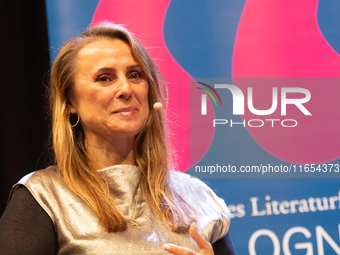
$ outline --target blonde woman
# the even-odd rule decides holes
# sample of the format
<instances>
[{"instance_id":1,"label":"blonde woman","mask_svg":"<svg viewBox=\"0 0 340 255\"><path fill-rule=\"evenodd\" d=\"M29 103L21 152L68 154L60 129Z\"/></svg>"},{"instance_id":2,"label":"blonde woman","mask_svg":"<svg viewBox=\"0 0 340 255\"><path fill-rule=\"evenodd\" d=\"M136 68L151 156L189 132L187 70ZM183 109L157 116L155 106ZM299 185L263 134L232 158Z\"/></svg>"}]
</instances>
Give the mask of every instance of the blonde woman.
<instances>
[{"instance_id":1,"label":"blonde woman","mask_svg":"<svg viewBox=\"0 0 340 255\"><path fill-rule=\"evenodd\" d=\"M199 254L235 254L228 233L230 221L227 207L205 184L180 172L172 171L165 116L167 88L160 72L146 51L133 35L124 28L113 24L102 24L90 28L78 36L68 41L61 49L52 67L50 91L50 106L52 118L52 141L56 164L46 169L29 174L13 187L8 206L0 222L0 254Z\"/></svg>"}]
</instances>

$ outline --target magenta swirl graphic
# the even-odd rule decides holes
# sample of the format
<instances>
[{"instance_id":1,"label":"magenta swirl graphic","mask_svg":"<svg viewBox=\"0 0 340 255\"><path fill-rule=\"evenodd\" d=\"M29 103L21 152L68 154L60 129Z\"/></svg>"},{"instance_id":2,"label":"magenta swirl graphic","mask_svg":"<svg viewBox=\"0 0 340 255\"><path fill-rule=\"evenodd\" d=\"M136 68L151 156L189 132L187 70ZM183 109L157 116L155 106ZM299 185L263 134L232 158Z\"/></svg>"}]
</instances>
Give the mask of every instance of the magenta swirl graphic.
<instances>
[{"instance_id":1,"label":"magenta swirl graphic","mask_svg":"<svg viewBox=\"0 0 340 255\"><path fill-rule=\"evenodd\" d=\"M311 93L311 99L306 106L312 113L312 117L305 117L296 108L286 109L291 113L290 118L296 119L299 124L294 128L286 128L282 127L274 130L270 126L259 129L253 128L247 128L255 140L268 152L276 157L289 162L300 163L319 163L331 161L340 157L340 128L340 110L338 98L340 91L339 81L340 73L340 56L329 44L323 36L318 26L317 15L318 0L303 0L299 1L285 0L272 1L268 0L248 0L245 5L239 25L235 43L232 69L232 75L235 80L235 85L243 89L244 94L249 84L236 78L282 78L283 84L278 84L274 87L290 87L288 78L301 78L295 86L307 88ZM263 95L268 95L269 100L271 91L262 86L254 84L253 89L255 94L262 95L262 99L257 98L257 108L266 109L271 105L270 101L263 99ZM256 115L246 112L243 119L256 119ZM282 119L282 115L276 114L275 118Z\"/></svg>"}]
</instances>

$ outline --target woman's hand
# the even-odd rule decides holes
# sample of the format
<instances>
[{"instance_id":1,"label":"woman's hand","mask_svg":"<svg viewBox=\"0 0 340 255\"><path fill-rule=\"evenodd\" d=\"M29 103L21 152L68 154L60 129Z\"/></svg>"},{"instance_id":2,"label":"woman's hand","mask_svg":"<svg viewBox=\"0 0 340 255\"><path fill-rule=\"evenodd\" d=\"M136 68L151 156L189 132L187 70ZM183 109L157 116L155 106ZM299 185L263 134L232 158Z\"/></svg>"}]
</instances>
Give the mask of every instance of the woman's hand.
<instances>
[{"instance_id":1,"label":"woman's hand","mask_svg":"<svg viewBox=\"0 0 340 255\"><path fill-rule=\"evenodd\" d=\"M192 223L190 227L190 235L194 240L195 241L199 248L199 254L208 255L214 255L213 249L211 244L207 241L197 232L195 223ZM194 255L198 254L186 248L170 244L165 244L163 247L165 251L166 251L172 254L179 255Z\"/></svg>"}]
</instances>

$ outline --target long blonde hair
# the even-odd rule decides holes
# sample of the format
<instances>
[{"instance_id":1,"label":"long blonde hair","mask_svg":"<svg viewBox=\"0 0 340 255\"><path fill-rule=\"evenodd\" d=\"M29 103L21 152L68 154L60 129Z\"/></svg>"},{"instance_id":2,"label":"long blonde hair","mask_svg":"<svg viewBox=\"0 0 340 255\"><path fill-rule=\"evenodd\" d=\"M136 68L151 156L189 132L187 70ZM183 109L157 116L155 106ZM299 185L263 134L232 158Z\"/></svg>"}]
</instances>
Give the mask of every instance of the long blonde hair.
<instances>
[{"instance_id":1,"label":"long blonde hair","mask_svg":"<svg viewBox=\"0 0 340 255\"><path fill-rule=\"evenodd\" d=\"M81 124L72 127L73 118L68 111L68 104L74 84L74 77L73 73L78 52L88 43L103 37L122 40L130 46L133 56L146 75L149 85L149 93L148 98L150 110L149 116L146 124L142 131L136 136L134 150L136 161L141 170L141 177L140 184L146 201L153 210L171 230L178 232L186 231L188 227L194 220L194 210L171 187L168 174L171 164L165 110L155 111L151 106L157 101L161 102L165 107L167 95L167 87L159 70L145 49L131 33L121 26L105 23L90 28L78 36L67 41L58 54L51 71L50 94L50 107L52 118L52 141L55 160L67 185L97 213L99 220L99 225L103 226L109 232L124 231L128 225L117 208L110 198L107 182L95 171L89 166L89 157L84 146L85 136Z\"/></svg>"}]
</instances>

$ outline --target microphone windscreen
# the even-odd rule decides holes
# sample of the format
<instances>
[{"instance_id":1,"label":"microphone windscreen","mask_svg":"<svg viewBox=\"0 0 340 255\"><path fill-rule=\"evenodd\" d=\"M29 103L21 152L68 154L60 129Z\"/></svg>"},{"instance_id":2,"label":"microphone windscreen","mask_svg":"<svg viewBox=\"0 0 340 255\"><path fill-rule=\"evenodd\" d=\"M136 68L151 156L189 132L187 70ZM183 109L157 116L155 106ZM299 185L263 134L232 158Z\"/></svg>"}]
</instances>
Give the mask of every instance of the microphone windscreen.
<instances>
[{"instance_id":1,"label":"microphone windscreen","mask_svg":"<svg viewBox=\"0 0 340 255\"><path fill-rule=\"evenodd\" d=\"M156 102L155 104L154 102L153 108L156 110L160 110L162 108L162 104L160 102Z\"/></svg>"}]
</instances>

